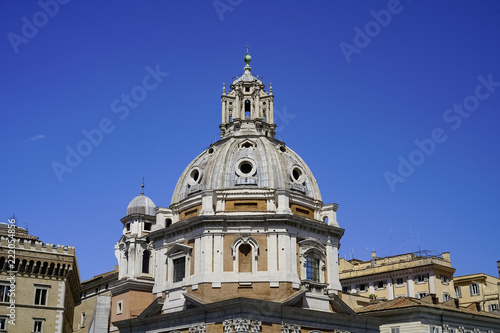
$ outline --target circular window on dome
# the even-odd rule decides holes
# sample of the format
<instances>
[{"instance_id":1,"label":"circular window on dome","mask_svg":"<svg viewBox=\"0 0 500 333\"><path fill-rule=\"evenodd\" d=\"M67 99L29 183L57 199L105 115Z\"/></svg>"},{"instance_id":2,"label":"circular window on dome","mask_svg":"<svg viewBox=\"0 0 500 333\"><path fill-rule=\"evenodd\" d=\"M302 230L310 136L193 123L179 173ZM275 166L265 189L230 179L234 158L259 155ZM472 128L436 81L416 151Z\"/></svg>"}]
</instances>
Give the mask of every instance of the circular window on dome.
<instances>
[{"instance_id":1,"label":"circular window on dome","mask_svg":"<svg viewBox=\"0 0 500 333\"><path fill-rule=\"evenodd\" d=\"M291 178L294 183L302 184L303 183L305 179L305 175L302 169L298 166L293 166L291 169Z\"/></svg>"},{"instance_id":2,"label":"circular window on dome","mask_svg":"<svg viewBox=\"0 0 500 333\"><path fill-rule=\"evenodd\" d=\"M189 185L194 185L200 183L202 176L202 172L198 167L194 167L190 172L188 177L188 181Z\"/></svg>"},{"instance_id":3,"label":"circular window on dome","mask_svg":"<svg viewBox=\"0 0 500 333\"><path fill-rule=\"evenodd\" d=\"M208 150L208 154L213 154L214 150L213 146L212 148L211 146Z\"/></svg>"},{"instance_id":4,"label":"circular window on dome","mask_svg":"<svg viewBox=\"0 0 500 333\"><path fill-rule=\"evenodd\" d=\"M241 177L249 177L255 174L256 170L256 168L255 164L252 160L248 159L241 159L236 165L235 172Z\"/></svg>"}]
</instances>

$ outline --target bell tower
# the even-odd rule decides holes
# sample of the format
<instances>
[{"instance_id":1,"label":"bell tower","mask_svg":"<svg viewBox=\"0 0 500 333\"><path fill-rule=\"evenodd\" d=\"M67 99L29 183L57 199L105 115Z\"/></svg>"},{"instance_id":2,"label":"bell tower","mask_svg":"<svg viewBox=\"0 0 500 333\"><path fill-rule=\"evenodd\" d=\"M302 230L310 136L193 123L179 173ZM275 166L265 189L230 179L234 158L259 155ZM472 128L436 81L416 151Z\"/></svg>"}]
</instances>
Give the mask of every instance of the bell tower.
<instances>
[{"instance_id":1,"label":"bell tower","mask_svg":"<svg viewBox=\"0 0 500 333\"><path fill-rule=\"evenodd\" d=\"M259 78L251 73L250 63L252 59L248 51L248 44L247 47L247 52L244 58L246 64L244 68L244 74L236 78L230 86L230 90L227 94L224 83L221 99L222 103L222 121L220 127L221 133L221 138L225 138L229 136L236 136L252 134L256 134L274 138L276 125L274 123L274 96L272 90L272 83L268 92L265 91L265 86Z\"/></svg>"}]
</instances>

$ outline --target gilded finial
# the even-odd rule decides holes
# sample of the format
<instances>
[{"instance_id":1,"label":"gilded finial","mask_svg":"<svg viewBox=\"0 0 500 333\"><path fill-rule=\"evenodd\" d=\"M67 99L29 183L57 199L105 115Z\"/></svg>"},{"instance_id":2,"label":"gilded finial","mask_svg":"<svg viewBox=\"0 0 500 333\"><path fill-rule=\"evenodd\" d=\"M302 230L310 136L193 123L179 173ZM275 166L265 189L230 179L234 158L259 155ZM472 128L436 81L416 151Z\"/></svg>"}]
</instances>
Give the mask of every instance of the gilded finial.
<instances>
[{"instance_id":1,"label":"gilded finial","mask_svg":"<svg viewBox=\"0 0 500 333\"><path fill-rule=\"evenodd\" d=\"M144 176L143 178L141 188L141 192L142 190L141 195L144 195Z\"/></svg>"}]
</instances>

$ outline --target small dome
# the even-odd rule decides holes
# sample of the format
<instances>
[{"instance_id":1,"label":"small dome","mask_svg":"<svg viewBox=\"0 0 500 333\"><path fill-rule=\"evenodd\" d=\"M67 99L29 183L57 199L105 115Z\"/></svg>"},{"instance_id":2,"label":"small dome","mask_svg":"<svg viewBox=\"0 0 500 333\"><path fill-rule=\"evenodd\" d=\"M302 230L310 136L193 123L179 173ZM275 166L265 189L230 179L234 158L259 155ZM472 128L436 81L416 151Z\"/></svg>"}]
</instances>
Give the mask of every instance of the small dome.
<instances>
[{"instance_id":1,"label":"small dome","mask_svg":"<svg viewBox=\"0 0 500 333\"><path fill-rule=\"evenodd\" d=\"M136 214L141 214L154 216L155 214L154 210L156 206L152 200L148 197L143 194L142 194L132 199L127 208L127 215Z\"/></svg>"}]
</instances>

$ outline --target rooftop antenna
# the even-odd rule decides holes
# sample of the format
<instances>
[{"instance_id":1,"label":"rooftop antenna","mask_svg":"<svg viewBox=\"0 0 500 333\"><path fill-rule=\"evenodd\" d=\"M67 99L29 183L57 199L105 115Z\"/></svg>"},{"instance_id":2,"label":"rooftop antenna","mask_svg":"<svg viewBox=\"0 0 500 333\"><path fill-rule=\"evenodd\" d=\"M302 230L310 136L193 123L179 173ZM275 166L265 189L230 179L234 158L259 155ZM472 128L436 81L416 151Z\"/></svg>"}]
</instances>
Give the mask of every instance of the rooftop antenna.
<instances>
[{"instance_id":1,"label":"rooftop antenna","mask_svg":"<svg viewBox=\"0 0 500 333\"><path fill-rule=\"evenodd\" d=\"M390 227L390 254L392 257L392 227Z\"/></svg>"},{"instance_id":2,"label":"rooftop antenna","mask_svg":"<svg viewBox=\"0 0 500 333\"><path fill-rule=\"evenodd\" d=\"M421 251L420 248L420 242L419 235L419 231L417 231L418 243L418 251L420 252Z\"/></svg>"},{"instance_id":3,"label":"rooftop antenna","mask_svg":"<svg viewBox=\"0 0 500 333\"><path fill-rule=\"evenodd\" d=\"M410 235L412 246L412 252L414 252L414 244L412 235L411 226L411 225L409 226L410 230Z\"/></svg>"},{"instance_id":4,"label":"rooftop antenna","mask_svg":"<svg viewBox=\"0 0 500 333\"><path fill-rule=\"evenodd\" d=\"M143 178L141 188L141 195L144 195L144 176Z\"/></svg>"}]
</instances>

